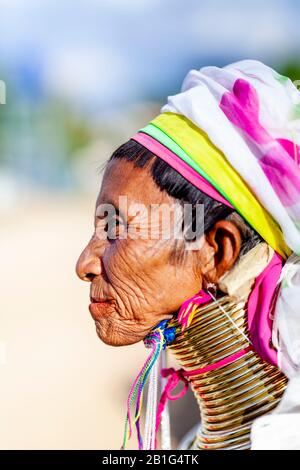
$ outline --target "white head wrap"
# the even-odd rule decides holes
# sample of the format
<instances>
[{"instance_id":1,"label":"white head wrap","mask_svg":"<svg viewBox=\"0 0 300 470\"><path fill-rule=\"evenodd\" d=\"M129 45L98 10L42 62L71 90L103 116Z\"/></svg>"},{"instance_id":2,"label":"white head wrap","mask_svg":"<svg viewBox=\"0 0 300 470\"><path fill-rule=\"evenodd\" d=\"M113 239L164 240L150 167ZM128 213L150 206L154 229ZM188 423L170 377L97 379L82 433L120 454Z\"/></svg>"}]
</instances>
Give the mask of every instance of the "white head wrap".
<instances>
[{"instance_id":1,"label":"white head wrap","mask_svg":"<svg viewBox=\"0 0 300 470\"><path fill-rule=\"evenodd\" d=\"M167 103L160 111L176 113L185 116L206 133L214 145L221 150L229 162L244 180L266 210L271 214L282 230L286 243L294 254L287 261L282 271L280 291L276 305L273 336L274 343L278 348L280 368L289 376L300 370L300 186L300 94L292 82L258 61L246 60L222 68L210 67L190 71L184 80L180 94L169 97Z\"/></svg>"}]
</instances>

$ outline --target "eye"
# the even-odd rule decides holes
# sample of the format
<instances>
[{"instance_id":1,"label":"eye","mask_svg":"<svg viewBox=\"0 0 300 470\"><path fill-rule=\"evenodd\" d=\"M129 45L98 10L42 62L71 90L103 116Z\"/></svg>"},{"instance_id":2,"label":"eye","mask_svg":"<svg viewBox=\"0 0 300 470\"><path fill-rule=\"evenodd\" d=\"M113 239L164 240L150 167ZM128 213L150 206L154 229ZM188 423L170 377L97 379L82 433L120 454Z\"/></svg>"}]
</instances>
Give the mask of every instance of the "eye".
<instances>
[{"instance_id":1,"label":"eye","mask_svg":"<svg viewBox=\"0 0 300 470\"><path fill-rule=\"evenodd\" d=\"M104 229L107 234L107 239L112 242L117 239L121 237L119 236L124 233L126 227L122 219L121 220L119 216L116 216L108 218Z\"/></svg>"}]
</instances>

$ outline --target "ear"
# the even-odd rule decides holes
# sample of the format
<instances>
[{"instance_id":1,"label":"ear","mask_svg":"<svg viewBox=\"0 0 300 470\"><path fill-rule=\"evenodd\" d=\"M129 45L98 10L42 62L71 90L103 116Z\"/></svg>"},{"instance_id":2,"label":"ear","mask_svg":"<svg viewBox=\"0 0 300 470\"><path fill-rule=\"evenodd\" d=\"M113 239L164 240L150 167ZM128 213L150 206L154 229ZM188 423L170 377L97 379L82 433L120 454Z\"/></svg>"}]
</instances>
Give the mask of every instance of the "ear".
<instances>
[{"instance_id":1,"label":"ear","mask_svg":"<svg viewBox=\"0 0 300 470\"><path fill-rule=\"evenodd\" d=\"M210 281L210 282L217 283L222 276L224 274L232 268L239 255L241 246L242 239L240 231L238 227L233 222L225 220L217 221L214 226L206 235L206 241L213 251L214 255L214 260L209 270L206 274Z\"/></svg>"}]
</instances>

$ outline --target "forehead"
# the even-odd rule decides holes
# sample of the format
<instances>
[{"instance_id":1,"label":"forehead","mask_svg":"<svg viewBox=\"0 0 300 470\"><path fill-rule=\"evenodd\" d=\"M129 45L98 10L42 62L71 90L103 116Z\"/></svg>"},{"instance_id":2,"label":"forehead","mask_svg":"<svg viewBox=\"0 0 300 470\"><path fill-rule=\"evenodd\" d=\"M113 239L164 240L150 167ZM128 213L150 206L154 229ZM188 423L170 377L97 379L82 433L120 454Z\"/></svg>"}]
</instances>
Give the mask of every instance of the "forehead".
<instances>
[{"instance_id":1,"label":"forehead","mask_svg":"<svg viewBox=\"0 0 300 470\"><path fill-rule=\"evenodd\" d=\"M121 196L127 196L128 202L141 203L145 205L165 203L171 203L172 199L165 191L163 191L155 184L148 168L136 168L133 163L125 160L113 160L108 165L105 172L97 201L97 205L109 201L118 206L118 198Z\"/></svg>"}]
</instances>

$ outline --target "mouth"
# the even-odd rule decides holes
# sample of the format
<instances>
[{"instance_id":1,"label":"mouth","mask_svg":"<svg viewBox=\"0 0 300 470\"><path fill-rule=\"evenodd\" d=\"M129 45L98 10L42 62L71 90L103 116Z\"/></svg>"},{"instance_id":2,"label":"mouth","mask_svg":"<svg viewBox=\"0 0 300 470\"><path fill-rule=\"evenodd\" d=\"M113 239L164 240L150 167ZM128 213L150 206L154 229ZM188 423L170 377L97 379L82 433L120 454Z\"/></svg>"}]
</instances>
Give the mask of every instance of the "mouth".
<instances>
[{"instance_id":1,"label":"mouth","mask_svg":"<svg viewBox=\"0 0 300 470\"><path fill-rule=\"evenodd\" d=\"M98 298L90 297L90 301L89 310L92 316L95 321L99 320L99 316L100 317L104 314L106 309L113 304L111 299Z\"/></svg>"},{"instance_id":2,"label":"mouth","mask_svg":"<svg viewBox=\"0 0 300 470\"><path fill-rule=\"evenodd\" d=\"M102 303L109 302L109 299L101 298L96 298L91 296L90 298L90 302L93 304L94 303L99 304L97 303Z\"/></svg>"}]
</instances>

